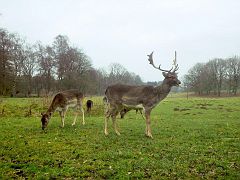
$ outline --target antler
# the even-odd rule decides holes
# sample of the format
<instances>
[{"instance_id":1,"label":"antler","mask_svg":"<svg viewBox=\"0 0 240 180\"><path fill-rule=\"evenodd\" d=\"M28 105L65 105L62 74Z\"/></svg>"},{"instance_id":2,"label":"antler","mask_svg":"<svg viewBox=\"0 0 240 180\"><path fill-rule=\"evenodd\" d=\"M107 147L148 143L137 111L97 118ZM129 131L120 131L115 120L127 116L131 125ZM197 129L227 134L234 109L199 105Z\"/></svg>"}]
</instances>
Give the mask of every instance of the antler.
<instances>
[{"instance_id":1,"label":"antler","mask_svg":"<svg viewBox=\"0 0 240 180\"><path fill-rule=\"evenodd\" d=\"M175 50L175 57L173 61L173 64L174 68L173 72L176 72L179 68L177 62L177 58L176 60L177 54Z\"/></svg>"},{"instance_id":2,"label":"antler","mask_svg":"<svg viewBox=\"0 0 240 180\"><path fill-rule=\"evenodd\" d=\"M153 61L152 54L153 56L153 51L150 55L146 55L149 57L148 62L149 60L149 64L150 64L155 68L162 71L166 72L170 72L173 68L173 67L169 70L165 70L160 68L161 65L158 66L160 67L156 67Z\"/></svg>"}]
</instances>

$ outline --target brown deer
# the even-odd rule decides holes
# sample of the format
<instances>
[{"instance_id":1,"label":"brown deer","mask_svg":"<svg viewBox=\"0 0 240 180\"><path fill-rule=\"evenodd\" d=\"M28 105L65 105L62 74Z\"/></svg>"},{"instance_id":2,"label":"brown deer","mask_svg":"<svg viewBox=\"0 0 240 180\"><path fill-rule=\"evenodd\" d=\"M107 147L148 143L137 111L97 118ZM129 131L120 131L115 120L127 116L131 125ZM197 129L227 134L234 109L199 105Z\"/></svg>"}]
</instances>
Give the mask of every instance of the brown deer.
<instances>
[{"instance_id":1,"label":"brown deer","mask_svg":"<svg viewBox=\"0 0 240 180\"><path fill-rule=\"evenodd\" d=\"M84 125L85 123L84 117L83 102L84 97L82 93L77 90L65 90L67 91L58 92L60 93L56 94L52 101L52 102L48 109L46 113L42 114L41 123L42 121L42 129L44 130L47 126L51 117L55 111L59 111L60 117L61 117L62 127L64 127L64 122L66 113L69 107L70 107L74 108L75 112L75 116L72 125L75 125L77 117L77 109L81 109L83 120L82 124Z\"/></svg>"},{"instance_id":2,"label":"brown deer","mask_svg":"<svg viewBox=\"0 0 240 180\"><path fill-rule=\"evenodd\" d=\"M90 113L93 106L93 101L91 100L87 100L86 105L88 114L89 113Z\"/></svg>"},{"instance_id":3,"label":"brown deer","mask_svg":"<svg viewBox=\"0 0 240 180\"><path fill-rule=\"evenodd\" d=\"M105 108L105 135L108 135L108 122L110 115L113 122L113 126L115 131L117 135L120 135L119 130L118 132L116 121L116 117L119 112L124 109L130 110L131 109L142 109L145 116L146 124L145 135L152 138L152 135L150 125L150 114L153 108L168 95L170 91L172 86L178 86L182 83L178 79L176 71L178 70L178 64L176 64L176 51L175 54L175 58L173 61L173 67L169 70L165 70L160 68L154 65L153 58L153 51L148 57L149 63L155 68L161 71L165 79L161 85L155 87L142 85L143 86L134 86L119 84L114 85L110 86L106 89L105 94L107 105Z\"/></svg>"}]
</instances>

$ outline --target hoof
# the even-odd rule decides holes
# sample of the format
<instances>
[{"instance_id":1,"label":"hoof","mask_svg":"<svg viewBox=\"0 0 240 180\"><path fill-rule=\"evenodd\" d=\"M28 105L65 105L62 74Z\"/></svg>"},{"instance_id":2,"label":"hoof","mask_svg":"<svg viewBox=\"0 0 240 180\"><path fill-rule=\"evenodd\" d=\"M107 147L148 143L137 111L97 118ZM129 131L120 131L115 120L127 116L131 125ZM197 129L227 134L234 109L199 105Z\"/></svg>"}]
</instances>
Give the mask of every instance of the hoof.
<instances>
[{"instance_id":1,"label":"hoof","mask_svg":"<svg viewBox=\"0 0 240 180\"><path fill-rule=\"evenodd\" d=\"M147 137L153 139L153 138L152 134L145 134Z\"/></svg>"},{"instance_id":2,"label":"hoof","mask_svg":"<svg viewBox=\"0 0 240 180\"><path fill-rule=\"evenodd\" d=\"M109 133L105 130L104 132L105 136L108 136Z\"/></svg>"}]
</instances>

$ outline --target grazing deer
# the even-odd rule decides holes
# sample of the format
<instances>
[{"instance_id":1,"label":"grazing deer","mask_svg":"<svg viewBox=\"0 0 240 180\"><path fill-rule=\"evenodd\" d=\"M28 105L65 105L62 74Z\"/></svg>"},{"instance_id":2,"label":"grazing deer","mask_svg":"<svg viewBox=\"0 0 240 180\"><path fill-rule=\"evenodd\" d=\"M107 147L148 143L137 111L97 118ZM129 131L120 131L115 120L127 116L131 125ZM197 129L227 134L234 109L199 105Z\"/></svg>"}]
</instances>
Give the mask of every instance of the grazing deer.
<instances>
[{"instance_id":1,"label":"grazing deer","mask_svg":"<svg viewBox=\"0 0 240 180\"><path fill-rule=\"evenodd\" d=\"M132 109L125 109L127 108L123 109L120 111L120 115L121 119L123 119L126 113L130 111ZM144 120L145 118L142 112L143 109L141 108L137 109L136 110L136 115L138 112L139 111L143 118Z\"/></svg>"},{"instance_id":2,"label":"grazing deer","mask_svg":"<svg viewBox=\"0 0 240 180\"><path fill-rule=\"evenodd\" d=\"M149 63L155 68L161 71L165 79L161 85L155 87L142 85L143 86L134 86L119 84L114 85L110 86L106 89L105 94L107 104L105 111L105 135L108 135L108 122L110 115L113 122L113 126L115 131L117 135L120 135L119 130L118 132L116 121L116 117L119 112L124 109L142 109L145 116L146 126L145 132L146 136L151 137L152 139L152 135L150 125L150 114L153 108L168 95L170 91L172 86L178 86L182 83L178 79L176 71L178 70L178 64L176 64L176 51L175 54L175 58L173 61L173 67L169 70L165 70L158 67L154 65L153 58L153 51L148 57Z\"/></svg>"},{"instance_id":3,"label":"grazing deer","mask_svg":"<svg viewBox=\"0 0 240 180\"><path fill-rule=\"evenodd\" d=\"M61 117L62 127L64 127L64 122L66 113L69 107L71 107L75 109L75 116L72 125L75 125L77 117L77 109L80 108L82 113L83 119L83 123L82 121L83 126L85 124L84 115L84 111L82 106L84 97L82 93L77 90L65 90L67 91L58 92L60 93L56 94L52 101L52 102L46 113L42 114L41 123L42 121L42 129L44 130L47 126L52 115L55 111L59 111L60 117Z\"/></svg>"},{"instance_id":4,"label":"grazing deer","mask_svg":"<svg viewBox=\"0 0 240 180\"><path fill-rule=\"evenodd\" d=\"M89 112L90 114L91 109L93 106L93 101L91 100L87 100L86 105L88 114Z\"/></svg>"}]
</instances>

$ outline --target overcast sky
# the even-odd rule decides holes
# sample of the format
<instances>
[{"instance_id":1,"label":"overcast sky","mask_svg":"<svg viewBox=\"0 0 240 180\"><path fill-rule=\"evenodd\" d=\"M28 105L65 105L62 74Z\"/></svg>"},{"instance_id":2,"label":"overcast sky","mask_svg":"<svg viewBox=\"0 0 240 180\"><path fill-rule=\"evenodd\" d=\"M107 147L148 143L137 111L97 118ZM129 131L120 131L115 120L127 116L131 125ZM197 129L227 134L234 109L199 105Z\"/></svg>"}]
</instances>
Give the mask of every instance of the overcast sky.
<instances>
[{"instance_id":1,"label":"overcast sky","mask_svg":"<svg viewBox=\"0 0 240 180\"><path fill-rule=\"evenodd\" d=\"M154 56L155 64L161 64L163 69L170 69L174 55L174 51L177 50L179 69L179 77L183 76L192 66L198 62L206 62L210 59L218 57L226 58L235 55L240 55L240 0L10 0L0 0L0 28L4 28L11 32L15 32L26 38L29 43L33 43L39 40L45 44L51 44L56 36L60 34L68 36L71 43L80 48L91 58L93 66L96 68L102 67L107 68L109 64L116 62L120 63L130 71L140 75L144 81L159 81L163 79L161 73L148 64L146 55L154 51Z\"/></svg>"}]
</instances>

